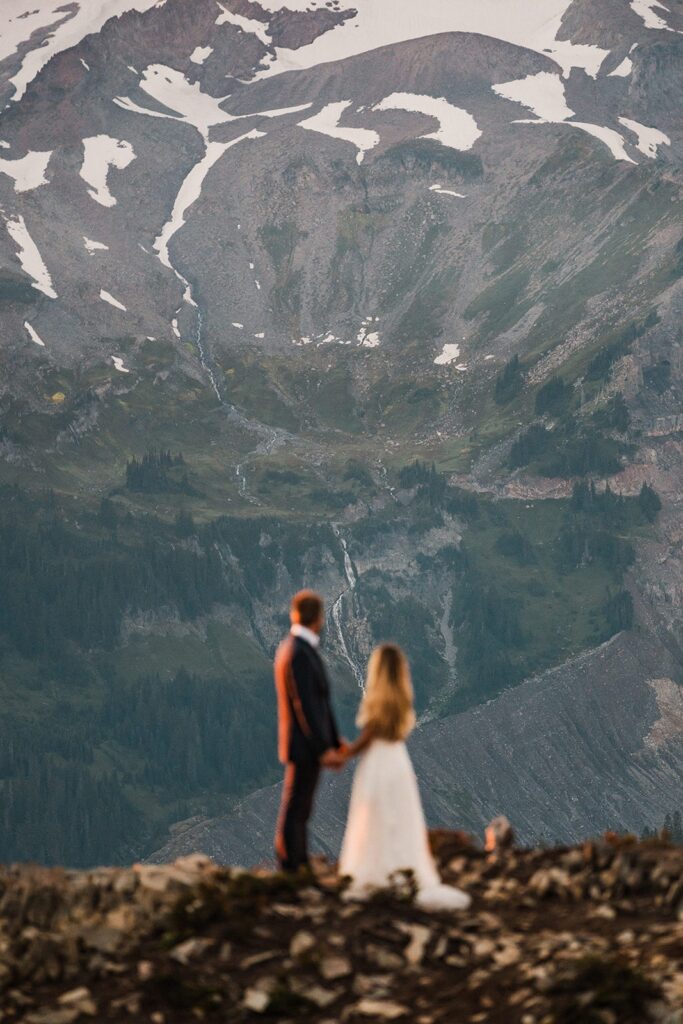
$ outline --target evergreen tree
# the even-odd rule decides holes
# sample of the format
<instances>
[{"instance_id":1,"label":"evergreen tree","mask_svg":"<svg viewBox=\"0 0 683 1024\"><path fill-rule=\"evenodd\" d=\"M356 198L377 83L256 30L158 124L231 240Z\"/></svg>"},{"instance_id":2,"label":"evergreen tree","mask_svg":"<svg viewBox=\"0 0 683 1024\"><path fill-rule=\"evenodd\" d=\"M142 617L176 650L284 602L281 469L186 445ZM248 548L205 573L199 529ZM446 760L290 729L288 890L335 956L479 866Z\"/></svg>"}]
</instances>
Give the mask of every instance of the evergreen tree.
<instances>
[{"instance_id":1,"label":"evergreen tree","mask_svg":"<svg viewBox=\"0 0 683 1024\"><path fill-rule=\"evenodd\" d=\"M533 461L546 452L551 442L551 434L543 424L533 424L521 434L513 444L510 451L509 462L512 469L529 465Z\"/></svg>"},{"instance_id":2,"label":"evergreen tree","mask_svg":"<svg viewBox=\"0 0 683 1024\"><path fill-rule=\"evenodd\" d=\"M139 460L134 457L126 464L126 487L129 491L143 493L175 493L196 494L195 490L190 485L184 459L181 453L173 456L170 451L163 451L150 450Z\"/></svg>"},{"instance_id":3,"label":"evergreen tree","mask_svg":"<svg viewBox=\"0 0 683 1024\"><path fill-rule=\"evenodd\" d=\"M662 507L661 501L656 491L646 483L643 483L638 500L640 508L645 518L649 522L654 522L658 514Z\"/></svg>"},{"instance_id":4,"label":"evergreen tree","mask_svg":"<svg viewBox=\"0 0 683 1024\"><path fill-rule=\"evenodd\" d=\"M613 595L609 595L604 608L604 613L611 635L619 631L632 629L634 610L632 596L627 590L623 589Z\"/></svg>"},{"instance_id":5,"label":"evergreen tree","mask_svg":"<svg viewBox=\"0 0 683 1024\"><path fill-rule=\"evenodd\" d=\"M537 392L535 400L535 409L536 415L542 415L561 416L567 409L571 399L572 387L560 377L551 377Z\"/></svg>"},{"instance_id":6,"label":"evergreen tree","mask_svg":"<svg viewBox=\"0 0 683 1024\"><path fill-rule=\"evenodd\" d=\"M498 375L495 383L494 396L495 402L499 405L503 405L508 403L522 390L523 384L523 374L518 354L514 355L506 364L502 371Z\"/></svg>"},{"instance_id":7,"label":"evergreen tree","mask_svg":"<svg viewBox=\"0 0 683 1024\"><path fill-rule=\"evenodd\" d=\"M175 530L177 535L182 538L186 538L195 534L196 530L194 519L191 513L183 510L176 515L175 524Z\"/></svg>"},{"instance_id":8,"label":"evergreen tree","mask_svg":"<svg viewBox=\"0 0 683 1024\"><path fill-rule=\"evenodd\" d=\"M106 497L101 499L100 506L99 517L101 522L104 527L115 532L118 522L118 516L116 506L112 500Z\"/></svg>"}]
</instances>

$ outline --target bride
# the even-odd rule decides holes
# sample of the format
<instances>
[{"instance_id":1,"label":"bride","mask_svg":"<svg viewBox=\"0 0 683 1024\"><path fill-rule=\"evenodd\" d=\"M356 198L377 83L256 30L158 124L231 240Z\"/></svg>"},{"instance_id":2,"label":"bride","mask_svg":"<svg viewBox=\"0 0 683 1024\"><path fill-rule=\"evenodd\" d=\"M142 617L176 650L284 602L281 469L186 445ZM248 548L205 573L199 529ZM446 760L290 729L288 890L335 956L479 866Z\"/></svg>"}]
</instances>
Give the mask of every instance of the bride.
<instances>
[{"instance_id":1,"label":"bride","mask_svg":"<svg viewBox=\"0 0 683 1024\"><path fill-rule=\"evenodd\" d=\"M351 898L363 898L398 881L403 872L411 872L417 888L416 899L419 905L431 910L464 909L470 905L470 897L460 890L441 883L428 843L427 831L416 779L404 741L415 725L412 684L407 660L399 646L384 644L373 651L369 662L365 692L356 723L363 729L358 739L344 750L347 757L362 754L353 782L348 819L339 862L339 873L352 879L347 895Z\"/></svg>"}]
</instances>

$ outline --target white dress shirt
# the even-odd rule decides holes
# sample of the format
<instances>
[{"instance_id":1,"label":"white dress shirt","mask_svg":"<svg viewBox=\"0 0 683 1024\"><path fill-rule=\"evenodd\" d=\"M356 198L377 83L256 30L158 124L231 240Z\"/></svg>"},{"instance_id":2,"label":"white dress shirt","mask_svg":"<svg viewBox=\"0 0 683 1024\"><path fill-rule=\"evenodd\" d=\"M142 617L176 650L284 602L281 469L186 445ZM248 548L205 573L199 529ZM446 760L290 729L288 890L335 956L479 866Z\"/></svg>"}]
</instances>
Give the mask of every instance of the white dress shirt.
<instances>
[{"instance_id":1,"label":"white dress shirt","mask_svg":"<svg viewBox=\"0 0 683 1024\"><path fill-rule=\"evenodd\" d=\"M294 623L291 627L291 634L304 640L316 649L319 645L320 641L320 636L307 627L299 623Z\"/></svg>"}]
</instances>

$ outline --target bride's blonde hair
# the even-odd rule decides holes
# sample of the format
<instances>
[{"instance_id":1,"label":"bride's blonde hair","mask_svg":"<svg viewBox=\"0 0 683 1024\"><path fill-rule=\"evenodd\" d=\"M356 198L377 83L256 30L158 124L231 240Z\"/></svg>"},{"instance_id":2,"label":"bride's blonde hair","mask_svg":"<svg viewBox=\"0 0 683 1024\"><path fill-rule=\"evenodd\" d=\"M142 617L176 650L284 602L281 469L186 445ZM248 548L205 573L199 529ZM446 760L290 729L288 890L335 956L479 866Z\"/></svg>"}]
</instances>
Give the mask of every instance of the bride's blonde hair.
<instances>
[{"instance_id":1,"label":"bride's blonde hair","mask_svg":"<svg viewBox=\"0 0 683 1024\"><path fill-rule=\"evenodd\" d=\"M402 650L395 644L383 644L374 649L369 660L365 691L357 717L357 724L361 727L370 727L376 737L391 741L402 740L411 732L415 724L415 715L413 707L413 690L408 662Z\"/></svg>"}]
</instances>

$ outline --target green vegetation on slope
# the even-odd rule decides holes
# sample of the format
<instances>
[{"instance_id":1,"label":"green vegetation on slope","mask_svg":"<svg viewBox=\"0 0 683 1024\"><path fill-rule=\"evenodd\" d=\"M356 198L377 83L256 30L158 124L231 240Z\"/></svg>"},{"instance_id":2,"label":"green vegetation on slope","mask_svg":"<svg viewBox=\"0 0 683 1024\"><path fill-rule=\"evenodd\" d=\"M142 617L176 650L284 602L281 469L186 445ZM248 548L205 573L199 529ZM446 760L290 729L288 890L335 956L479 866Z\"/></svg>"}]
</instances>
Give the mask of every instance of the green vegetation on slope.
<instances>
[{"instance_id":1,"label":"green vegetation on slope","mask_svg":"<svg viewBox=\"0 0 683 1024\"><path fill-rule=\"evenodd\" d=\"M633 611L630 596L623 586L623 574L634 558L632 539L645 530L656 514L657 496L648 487L639 498L628 498L578 485L570 502L554 501L482 503L482 512L465 534L456 569L454 623L459 644L458 663L462 686L456 693L451 706L458 709L489 697L520 680L552 666L590 646L594 646L632 625Z\"/></svg>"},{"instance_id":2,"label":"green vegetation on slope","mask_svg":"<svg viewBox=\"0 0 683 1024\"><path fill-rule=\"evenodd\" d=\"M304 472L271 466L259 476L260 492L291 490L292 503L304 492L307 500L289 524L277 516L214 516L199 524L184 506L188 495L169 489L169 473L202 485L191 463L160 453L137 461L130 488L114 488L95 510L63 508L50 491L40 496L5 487L0 518L0 567L5 585L0 611L0 791L4 828L0 836L0 860L25 857L79 864L136 856L174 819L222 810L228 801L275 778L275 716L270 667L273 640L286 626L286 609L269 608L268 640L258 627L277 587L285 591L335 578L345 587L341 542L325 519L333 506L379 494L367 464L351 458L323 492L316 492ZM414 462L394 474L401 501L386 500L344 528L358 577L353 599L347 598L348 625L359 624L367 644L395 638L407 648L413 666L418 709L451 710L476 704L534 672L550 666L630 625L632 610L622 579L633 556L632 539L656 517L660 501L649 488L636 500L578 487L571 502L497 502L455 488L432 466ZM333 662L337 701L345 729L351 727L359 692L347 666ZM155 488L177 513L161 519L132 505L156 498ZM441 638L452 627L457 659L455 677ZM406 580L406 544L420 572ZM386 555L395 546L395 565Z\"/></svg>"}]
</instances>

